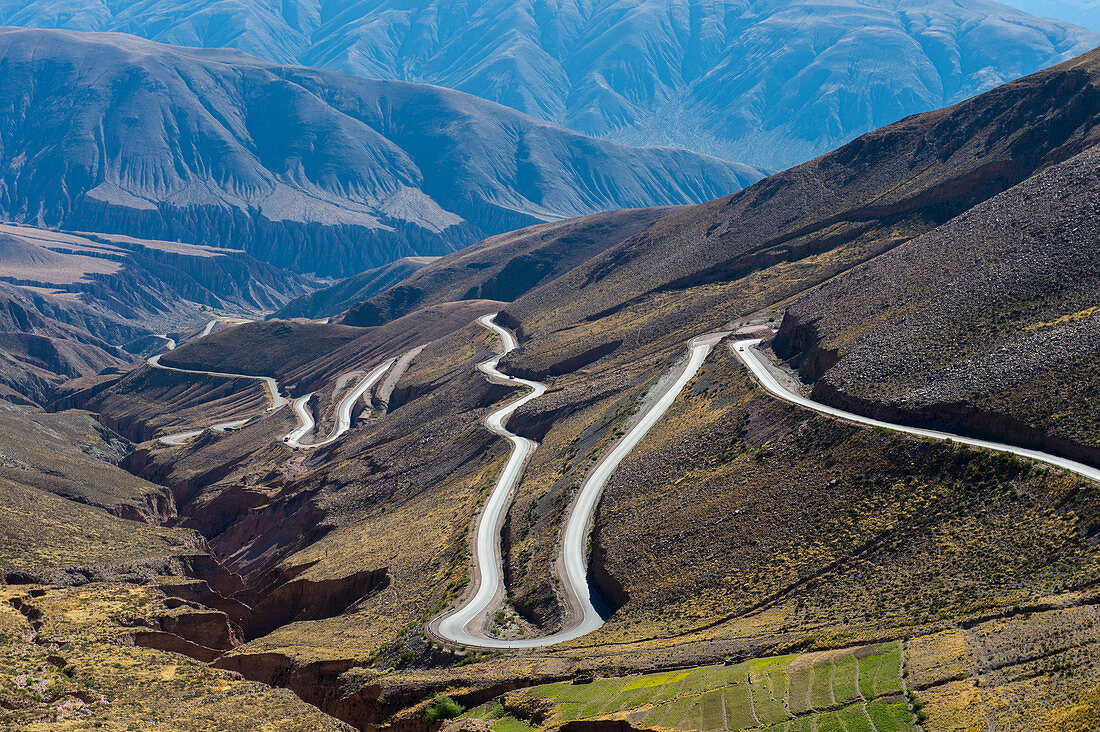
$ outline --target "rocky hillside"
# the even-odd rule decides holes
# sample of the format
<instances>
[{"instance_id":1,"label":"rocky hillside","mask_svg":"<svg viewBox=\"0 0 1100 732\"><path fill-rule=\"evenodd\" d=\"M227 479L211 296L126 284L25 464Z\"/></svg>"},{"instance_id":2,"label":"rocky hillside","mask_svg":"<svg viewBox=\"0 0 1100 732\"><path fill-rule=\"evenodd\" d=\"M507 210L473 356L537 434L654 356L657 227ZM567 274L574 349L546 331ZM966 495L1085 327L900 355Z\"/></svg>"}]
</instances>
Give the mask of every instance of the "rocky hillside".
<instances>
[{"instance_id":1,"label":"rocky hillside","mask_svg":"<svg viewBox=\"0 0 1100 732\"><path fill-rule=\"evenodd\" d=\"M404 257L387 264L347 278L291 301L270 316L279 319L304 318L312 319L325 318L339 314L351 307L391 288L437 258L433 257Z\"/></svg>"},{"instance_id":2,"label":"rocky hillside","mask_svg":"<svg viewBox=\"0 0 1100 732\"><path fill-rule=\"evenodd\" d=\"M1100 464L1100 418L1092 396L1099 376L1095 356L1100 345L1100 232L1094 215L1100 203L1100 149L1093 147L1036 175L948 223L829 282L789 307L776 344L779 353L793 358L808 378L815 379L814 393L820 400L913 423L938 426L1027 445Z\"/></svg>"},{"instance_id":3,"label":"rocky hillside","mask_svg":"<svg viewBox=\"0 0 1100 732\"><path fill-rule=\"evenodd\" d=\"M762 177L758 170L681 150L628 147L594 140L479 99L436 87L360 79L329 72L279 66L231 52L171 48L131 36L7 29L0 31L0 55L6 70L0 81L0 122L6 131L0 154L0 215L33 224L237 248L278 266L326 275L351 275L405 256L443 254L490 235L530 224L607 209L698 202L736 190Z\"/></svg>"},{"instance_id":4,"label":"rocky hillside","mask_svg":"<svg viewBox=\"0 0 1100 732\"><path fill-rule=\"evenodd\" d=\"M616 211L531 227L490 238L436 261L370 299L355 304L343 315L341 322L350 325L366 326L384 323L426 306L461 300L483 299L512 301L530 290L565 273L603 251L638 233L674 209L652 208L643 210Z\"/></svg>"},{"instance_id":5,"label":"rocky hillside","mask_svg":"<svg viewBox=\"0 0 1100 732\"><path fill-rule=\"evenodd\" d=\"M431 83L463 91L590 134L635 144L673 145L777 169L808 160L868 131L911 114L938 108L1066 59L1100 44L1099 35L1063 22L1040 19L996 2L937 0L916 5L889 0L755 0L626 3L617 1L524 3L496 0L471 5L459 0L290 0L281 3L156 0L67 0L62 11L54 0L1 0L0 24L132 33L161 42L200 47L230 47L281 63L297 63L369 77ZM471 222L473 218L440 199L438 190L424 191L447 209ZM1027 8L1038 15L1057 15L1045 0ZM486 235L500 231L477 224Z\"/></svg>"},{"instance_id":6,"label":"rocky hillside","mask_svg":"<svg viewBox=\"0 0 1100 732\"><path fill-rule=\"evenodd\" d=\"M1089 148L1100 136L1095 120L1100 69L1100 52L1091 52L1065 64L1003 86L954 107L916 116L866 135L828 155L772 177L738 194L667 215L643 232L612 247L566 274L530 292L507 310L530 332L554 341L553 351L586 351L594 332L605 326L616 333L605 338L661 339L671 333L716 326L739 312L737 302L750 295L744 283L770 292L771 304L779 304L833 276L942 225L976 205ZM561 328L558 324L587 323L587 329Z\"/></svg>"}]
</instances>

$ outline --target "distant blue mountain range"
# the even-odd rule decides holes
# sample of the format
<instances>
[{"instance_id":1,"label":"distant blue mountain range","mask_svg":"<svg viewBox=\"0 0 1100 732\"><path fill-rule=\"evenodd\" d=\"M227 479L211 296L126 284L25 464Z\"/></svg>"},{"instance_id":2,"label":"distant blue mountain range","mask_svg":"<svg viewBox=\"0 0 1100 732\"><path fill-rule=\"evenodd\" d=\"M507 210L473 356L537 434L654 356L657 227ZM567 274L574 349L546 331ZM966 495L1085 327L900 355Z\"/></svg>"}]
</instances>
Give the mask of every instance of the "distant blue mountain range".
<instances>
[{"instance_id":1,"label":"distant blue mountain range","mask_svg":"<svg viewBox=\"0 0 1100 732\"><path fill-rule=\"evenodd\" d=\"M265 59L382 78L432 83L474 94L589 134L628 143L678 146L775 169L808 159L866 132L910 114L951 104L999 84L1069 58L1100 44L1100 34L1058 20L1040 19L998 3L979 0L485 0L103 0L0 0L0 24L128 33L167 43L204 47L231 47ZM1049 3L1042 0L1012 0L1036 13Z\"/></svg>"},{"instance_id":2,"label":"distant blue mountain range","mask_svg":"<svg viewBox=\"0 0 1100 732\"><path fill-rule=\"evenodd\" d=\"M41 226L116 233L237 248L282 267L334 276L353 274L405 256L445 254L483 237L538 223L607 210L703 202L738 190L764 177L760 170L690 151L633 147L591 138L473 96L435 86L365 79L323 70L278 65L232 51L172 47L128 35L2 27L0 39L0 218Z\"/></svg>"}]
</instances>

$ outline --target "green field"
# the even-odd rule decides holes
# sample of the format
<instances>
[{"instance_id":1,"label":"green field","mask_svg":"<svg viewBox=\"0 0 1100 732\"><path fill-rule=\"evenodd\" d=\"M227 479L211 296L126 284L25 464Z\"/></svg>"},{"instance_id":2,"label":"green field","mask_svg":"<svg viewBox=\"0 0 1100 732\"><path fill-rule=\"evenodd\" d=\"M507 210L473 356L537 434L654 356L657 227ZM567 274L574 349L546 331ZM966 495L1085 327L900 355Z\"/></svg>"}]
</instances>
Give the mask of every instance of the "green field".
<instances>
[{"instance_id":1,"label":"green field","mask_svg":"<svg viewBox=\"0 0 1100 732\"><path fill-rule=\"evenodd\" d=\"M901 647L898 642L834 652L754 659L731 665L717 665L652 674L594 680L591 684L574 685L566 682L536 686L517 693L550 701L554 711L543 726L556 726L572 720L611 717L628 718L635 726L704 732L761 729L777 732L901 732L913 729L901 682ZM499 703L472 710L467 715L491 719L496 732L523 732L528 723L503 714Z\"/></svg>"}]
</instances>

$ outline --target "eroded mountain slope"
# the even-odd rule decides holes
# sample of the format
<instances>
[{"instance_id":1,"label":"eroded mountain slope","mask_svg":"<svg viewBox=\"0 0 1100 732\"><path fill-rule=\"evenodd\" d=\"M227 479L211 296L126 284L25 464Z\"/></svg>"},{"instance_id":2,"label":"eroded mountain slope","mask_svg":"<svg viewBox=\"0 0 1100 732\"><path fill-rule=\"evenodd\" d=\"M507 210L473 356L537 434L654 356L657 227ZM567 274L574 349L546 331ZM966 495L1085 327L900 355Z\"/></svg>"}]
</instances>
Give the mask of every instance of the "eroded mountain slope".
<instances>
[{"instance_id":1,"label":"eroded mountain slope","mask_svg":"<svg viewBox=\"0 0 1100 732\"><path fill-rule=\"evenodd\" d=\"M639 232L675 209L668 207L610 212L532 227L486 239L459 252L436 261L385 291L348 309L340 321L346 324L365 326L383 323L423 307L457 300L482 299L511 301L532 289L563 274Z\"/></svg>"},{"instance_id":2,"label":"eroded mountain slope","mask_svg":"<svg viewBox=\"0 0 1100 732\"><path fill-rule=\"evenodd\" d=\"M299 271L347 276L405 256L444 254L492 234L531 224L608 209L698 202L736 190L762 177L758 170L678 149L629 147L595 140L468 95L431 86L361 79L331 72L279 66L234 52L169 47L131 36L8 28L0 31L0 52L7 69L0 81L0 117L8 130L0 154L0 209L8 218L41 225L102 231L244 249L257 258Z\"/></svg>"},{"instance_id":3,"label":"eroded mountain slope","mask_svg":"<svg viewBox=\"0 0 1100 732\"><path fill-rule=\"evenodd\" d=\"M269 317L280 319L305 318L315 319L326 318L340 314L356 304L367 300L399 283L427 264L435 261L436 257L404 257L387 264L344 279L310 294L294 299Z\"/></svg>"},{"instance_id":4,"label":"eroded mountain slope","mask_svg":"<svg viewBox=\"0 0 1100 732\"><path fill-rule=\"evenodd\" d=\"M950 426L981 435L991 435L1096 462L1100 461L1100 425L1093 394L1097 377L1095 356L1100 345L1100 235L1094 214L1100 204L1100 152L1093 148L1037 175L946 224L830 282L790 306L777 339L777 352L792 359L814 384L815 397L833 404L848 404L865 413L890 414L906 422Z\"/></svg>"},{"instance_id":5,"label":"eroded mountain slope","mask_svg":"<svg viewBox=\"0 0 1100 732\"><path fill-rule=\"evenodd\" d=\"M1062 22L1037 18L992 1L935 2L778 0L637 3L612 0L524 3L496 0L471 5L457 0L291 0L278 4L257 0L229 3L212 0L123 0L106 4L92 0L67 0L62 11L55 0L6 0L0 4L0 24L133 33L162 42L191 46L230 47L282 63L298 63L370 77L432 83L464 91L584 132L638 144L676 145L776 169L796 164L905 115L941 107L1090 49L1100 36Z\"/></svg>"},{"instance_id":6,"label":"eroded mountain slope","mask_svg":"<svg viewBox=\"0 0 1100 732\"><path fill-rule=\"evenodd\" d=\"M32 404L47 404L55 399L55 390L64 380L92 376L112 367L128 368L138 360L131 353L163 349L165 340L154 335L190 328L221 310L250 315L273 308L312 288L309 280L258 261L244 252L117 236L67 233L22 226L0 225L0 388L7 399Z\"/></svg>"}]
</instances>

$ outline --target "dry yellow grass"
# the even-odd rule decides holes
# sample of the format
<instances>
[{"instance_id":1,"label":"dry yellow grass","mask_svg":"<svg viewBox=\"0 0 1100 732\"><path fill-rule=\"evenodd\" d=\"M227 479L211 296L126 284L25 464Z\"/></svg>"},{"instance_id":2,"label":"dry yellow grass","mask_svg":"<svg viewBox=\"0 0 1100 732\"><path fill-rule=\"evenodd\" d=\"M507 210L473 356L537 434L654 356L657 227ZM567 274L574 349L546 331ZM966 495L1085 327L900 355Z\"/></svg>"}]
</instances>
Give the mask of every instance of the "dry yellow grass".
<instances>
[{"instance_id":1,"label":"dry yellow grass","mask_svg":"<svg viewBox=\"0 0 1100 732\"><path fill-rule=\"evenodd\" d=\"M343 730L347 728L286 691L251 682L181 656L126 644L124 639L142 619L164 609L156 592L149 587L114 584L94 584L76 588L51 588L32 598L33 587L6 587L0 592L0 696L5 701L0 721L13 728L38 731L79 729L184 731L245 730L282 731ZM42 624L36 633L26 618L11 606L13 598Z\"/></svg>"}]
</instances>

